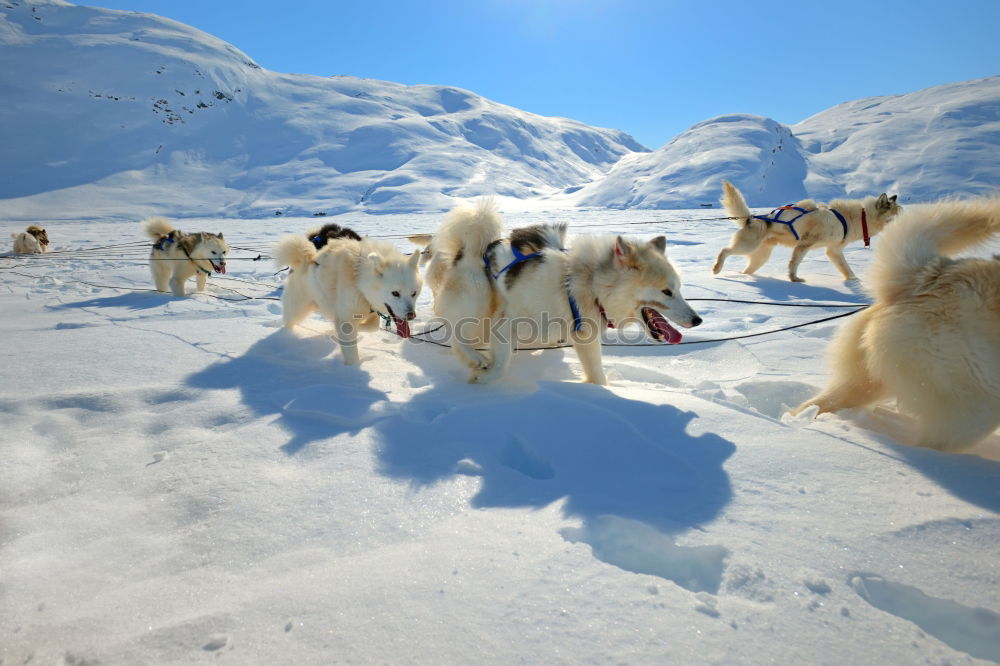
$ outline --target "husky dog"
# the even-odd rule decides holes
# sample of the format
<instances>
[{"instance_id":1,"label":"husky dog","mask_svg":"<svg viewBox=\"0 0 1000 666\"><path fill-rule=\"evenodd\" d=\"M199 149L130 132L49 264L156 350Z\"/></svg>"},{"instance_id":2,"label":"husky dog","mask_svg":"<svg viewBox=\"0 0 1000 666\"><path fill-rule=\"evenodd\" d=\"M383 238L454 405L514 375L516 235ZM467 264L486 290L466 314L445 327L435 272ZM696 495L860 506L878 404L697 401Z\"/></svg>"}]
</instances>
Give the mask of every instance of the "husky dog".
<instances>
[{"instance_id":1,"label":"husky dog","mask_svg":"<svg viewBox=\"0 0 1000 666\"><path fill-rule=\"evenodd\" d=\"M309 231L305 236L313 243L317 250L321 249L331 240L339 238L346 238L351 240L360 241L362 237L351 229L334 223L329 223L318 229Z\"/></svg>"},{"instance_id":2,"label":"husky dog","mask_svg":"<svg viewBox=\"0 0 1000 666\"><path fill-rule=\"evenodd\" d=\"M274 254L277 265L291 267L281 298L283 321L286 328L292 328L316 309L334 325L334 335L341 348L343 362L348 365L358 364L357 331L377 329L380 315L395 322L397 334L404 338L410 337L409 321L415 318L415 302L422 286L419 270L419 252L407 257L388 243L371 239L351 240L352 230L346 229L350 233L328 242L318 251L309 238L299 235L286 236L275 245Z\"/></svg>"},{"instance_id":3,"label":"husky dog","mask_svg":"<svg viewBox=\"0 0 1000 666\"><path fill-rule=\"evenodd\" d=\"M193 274L196 278L196 291L203 291L208 277L213 271L224 274L226 270L226 256L229 250L222 233L216 234L201 232L187 234L173 228L169 221L161 217L154 217L143 221L143 229L148 236L155 241L152 248L150 267L155 286L158 291L171 291L174 296L185 296L184 284Z\"/></svg>"},{"instance_id":4,"label":"husky dog","mask_svg":"<svg viewBox=\"0 0 1000 666\"><path fill-rule=\"evenodd\" d=\"M886 231L870 271L870 286L875 303L842 327L829 347L832 379L824 391L795 409L793 414L815 404L821 413L869 405L885 399L896 398L898 407L916 418L919 431L919 445L953 452L970 447L1000 426L1000 255L989 259L952 257L948 256L1000 233L1000 197L960 202L946 202L905 211Z\"/></svg>"},{"instance_id":5,"label":"husky dog","mask_svg":"<svg viewBox=\"0 0 1000 666\"><path fill-rule=\"evenodd\" d=\"M868 197L863 200L833 200L826 206L809 199L777 209L767 216L752 215L740 191L728 181L723 181L723 196L721 201L727 212L741 227L733 236L728 247L721 250L711 271L718 275L729 255L748 255L748 261L743 274L753 274L767 261L776 244L794 247L788 269L789 280L797 282L803 281L797 274L798 266L812 247L825 247L828 258L847 280L857 279L845 260L843 249L848 243L864 239L867 246L869 237L878 233L902 210L895 195L889 197L884 193L877 197Z\"/></svg>"},{"instance_id":6,"label":"husky dog","mask_svg":"<svg viewBox=\"0 0 1000 666\"><path fill-rule=\"evenodd\" d=\"M469 383L486 383L503 375L516 343L548 345L570 341L582 363L585 381L602 385L607 383L601 360L601 333L606 327L621 326L640 320L654 340L677 343L682 335L666 321L664 314L683 327L697 326L702 320L680 295L680 278L665 254L666 239L661 236L646 242L633 242L618 236L579 238L571 251L564 250L565 225L541 225L514 230L506 240L502 221L490 200L485 200L476 207L461 207L450 212L437 234L433 236L427 278L433 292L435 313L452 325L454 352L471 371Z\"/></svg>"},{"instance_id":7,"label":"husky dog","mask_svg":"<svg viewBox=\"0 0 1000 666\"><path fill-rule=\"evenodd\" d=\"M49 240L45 229L36 225L29 225L24 232L12 234L14 241L14 253L19 254L36 254L43 253L48 251Z\"/></svg>"}]
</instances>

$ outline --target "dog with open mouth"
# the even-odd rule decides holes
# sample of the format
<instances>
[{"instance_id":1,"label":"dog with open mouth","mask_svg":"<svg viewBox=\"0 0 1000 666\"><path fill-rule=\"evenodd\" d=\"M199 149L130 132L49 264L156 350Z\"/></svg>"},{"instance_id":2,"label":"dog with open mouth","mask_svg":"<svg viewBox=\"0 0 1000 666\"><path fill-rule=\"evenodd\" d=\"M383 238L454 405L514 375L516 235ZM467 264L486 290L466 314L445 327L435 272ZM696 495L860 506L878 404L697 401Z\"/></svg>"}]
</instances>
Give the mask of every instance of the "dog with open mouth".
<instances>
[{"instance_id":1,"label":"dog with open mouth","mask_svg":"<svg viewBox=\"0 0 1000 666\"><path fill-rule=\"evenodd\" d=\"M40 254L48 251L49 239L45 229L37 225L30 225L23 232L12 234L14 245L13 251L17 254Z\"/></svg>"},{"instance_id":2,"label":"dog with open mouth","mask_svg":"<svg viewBox=\"0 0 1000 666\"><path fill-rule=\"evenodd\" d=\"M460 207L450 212L437 234L430 238L427 280L433 292L435 313L451 325L453 351L470 370L469 383L486 383L502 377L516 346L552 346L571 343L581 361L585 382L603 385L608 382L602 365L601 333L607 329L642 323L651 339L673 344L681 341L681 334L667 319L687 329L703 321L682 297L680 276L666 256L666 239L662 235L645 242L629 240L621 236L591 236L577 238L571 250L565 249L565 224L547 224L515 229L505 238L504 224L488 198L475 206ZM413 237L415 243L425 242L427 237Z\"/></svg>"},{"instance_id":3,"label":"dog with open mouth","mask_svg":"<svg viewBox=\"0 0 1000 666\"><path fill-rule=\"evenodd\" d=\"M185 296L185 282L193 276L196 278L196 291L204 291L208 276L213 273L226 274L226 258L230 248L224 239L222 233L214 234L206 232L185 233L174 228L169 221L161 217L152 217L142 223L144 232L154 241L150 257L150 267L155 287L159 291L169 291L175 296Z\"/></svg>"},{"instance_id":4,"label":"dog with open mouth","mask_svg":"<svg viewBox=\"0 0 1000 666\"><path fill-rule=\"evenodd\" d=\"M280 240L273 249L276 265L291 267L281 296L283 323L289 330L317 310L334 325L334 336L340 347L345 365L356 365L360 360L357 345L357 332L377 329L381 318L394 323L397 334L405 339L410 336L409 322L416 317L415 304L422 287L422 279L419 272L420 253L416 252L407 257L389 243L368 238L353 239L354 232L345 227L337 237L326 240L318 251L312 239L304 235L289 235Z\"/></svg>"}]
</instances>

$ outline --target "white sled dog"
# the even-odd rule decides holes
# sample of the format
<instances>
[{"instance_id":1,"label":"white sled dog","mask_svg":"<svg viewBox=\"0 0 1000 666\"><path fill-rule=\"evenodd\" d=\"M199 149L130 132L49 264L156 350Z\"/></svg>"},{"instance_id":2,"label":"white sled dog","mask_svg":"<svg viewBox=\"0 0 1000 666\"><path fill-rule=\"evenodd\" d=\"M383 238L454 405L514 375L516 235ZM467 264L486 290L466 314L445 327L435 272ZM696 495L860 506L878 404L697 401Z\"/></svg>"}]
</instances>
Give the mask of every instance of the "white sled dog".
<instances>
[{"instance_id":1,"label":"white sled dog","mask_svg":"<svg viewBox=\"0 0 1000 666\"><path fill-rule=\"evenodd\" d=\"M829 348L832 379L825 390L795 409L793 415L815 404L821 413L868 405L895 397L900 410L915 416L919 432L918 445L954 452L971 447L1000 426L1000 257L955 259L948 256L1000 233L1000 197L962 202L947 202L907 210L885 233L870 271L870 286L875 302L841 328Z\"/></svg>"},{"instance_id":2,"label":"white sled dog","mask_svg":"<svg viewBox=\"0 0 1000 666\"><path fill-rule=\"evenodd\" d=\"M389 243L365 238L359 241L346 234L326 242L321 250L317 250L312 239L302 235L289 235L280 240L273 249L277 266L289 266L291 270L285 284L281 299L284 325L290 329L317 310L334 325L334 336L341 348L343 362L347 365L358 364L357 334L358 330L373 330L378 327L380 315L395 322L397 334L404 338L410 336L409 321L415 318L415 303L422 286L419 270L419 251L408 258Z\"/></svg>"},{"instance_id":3,"label":"white sled dog","mask_svg":"<svg viewBox=\"0 0 1000 666\"><path fill-rule=\"evenodd\" d=\"M12 234L14 241L14 246L13 251L17 254L40 254L48 251L49 240L45 229L36 225L30 225L23 232Z\"/></svg>"},{"instance_id":4,"label":"white sled dog","mask_svg":"<svg viewBox=\"0 0 1000 666\"><path fill-rule=\"evenodd\" d=\"M192 276L196 276L196 291L203 291L208 277L213 271L222 274L226 273L226 255L230 250L221 233L213 234L205 232L187 233L174 229L170 222L161 217L154 217L143 221L143 230L154 242L151 253L150 267L155 287L159 291L171 291L174 296L185 296L184 283Z\"/></svg>"},{"instance_id":5,"label":"white sled dog","mask_svg":"<svg viewBox=\"0 0 1000 666\"><path fill-rule=\"evenodd\" d=\"M723 181L723 196L721 201L729 216L742 227L731 238L730 245L720 251L712 269L713 274L718 274L729 256L735 254L749 256L744 274L753 274L766 263L776 244L794 247L788 267L790 281L803 282L797 273L799 265L809 250L815 247L825 247L828 258L847 280L857 279L844 257L843 249L848 243L863 239L867 247L869 238L880 232L900 211L896 195L889 197L884 193L877 197L871 196L861 200L834 200L825 206L809 199L773 210L769 215L756 216L752 214L740 191L728 181Z\"/></svg>"},{"instance_id":6,"label":"white sled dog","mask_svg":"<svg viewBox=\"0 0 1000 666\"><path fill-rule=\"evenodd\" d=\"M684 327L698 326L702 320L680 295L681 279L665 255L665 238L661 236L646 242L631 242L619 236L578 238L569 252L564 249L565 225L540 225L513 230L506 240L502 221L491 201L485 200L475 207L460 207L450 212L431 242L427 279L433 292L435 313L451 325L453 351L470 370L469 383L486 383L502 376L517 343L546 346L570 342L582 363L585 381L602 385L607 383L601 360L601 332L607 327L642 321L652 339L677 343L682 335L665 320L664 315ZM427 238L413 237L419 243Z\"/></svg>"}]
</instances>

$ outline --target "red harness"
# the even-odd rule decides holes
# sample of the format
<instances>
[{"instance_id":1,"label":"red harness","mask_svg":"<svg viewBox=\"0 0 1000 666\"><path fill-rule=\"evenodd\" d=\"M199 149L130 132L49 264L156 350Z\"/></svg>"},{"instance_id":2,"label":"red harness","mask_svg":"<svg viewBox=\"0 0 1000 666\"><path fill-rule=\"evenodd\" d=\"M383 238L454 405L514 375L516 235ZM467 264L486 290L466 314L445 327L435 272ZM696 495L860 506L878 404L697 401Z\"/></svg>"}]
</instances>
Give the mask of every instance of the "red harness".
<instances>
[{"instance_id":1,"label":"red harness","mask_svg":"<svg viewBox=\"0 0 1000 666\"><path fill-rule=\"evenodd\" d=\"M864 245L866 248L870 247L870 237L867 222L866 210L862 206L861 213L861 219L863 235Z\"/></svg>"}]
</instances>

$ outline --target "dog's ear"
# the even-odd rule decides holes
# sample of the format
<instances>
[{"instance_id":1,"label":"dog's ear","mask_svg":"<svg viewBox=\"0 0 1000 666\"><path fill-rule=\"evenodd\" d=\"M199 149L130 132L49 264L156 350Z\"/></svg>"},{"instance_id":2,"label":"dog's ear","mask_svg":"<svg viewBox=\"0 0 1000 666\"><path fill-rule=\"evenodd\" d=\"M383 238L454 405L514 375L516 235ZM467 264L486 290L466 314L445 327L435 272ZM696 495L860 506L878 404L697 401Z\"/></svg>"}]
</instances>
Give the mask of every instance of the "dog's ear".
<instances>
[{"instance_id":1,"label":"dog's ear","mask_svg":"<svg viewBox=\"0 0 1000 666\"><path fill-rule=\"evenodd\" d=\"M220 231L217 235L217 236L220 240L224 240L223 233L221 232Z\"/></svg>"},{"instance_id":2,"label":"dog's ear","mask_svg":"<svg viewBox=\"0 0 1000 666\"><path fill-rule=\"evenodd\" d=\"M419 250L412 253L409 258L408 265L411 270L416 270L420 263L422 253Z\"/></svg>"},{"instance_id":3,"label":"dog's ear","mask_svg":"<svg viewBox=\"0 0 1000 666\"><path fill-rule=\"evenodd\" d=\"M882 193L879 197L876 203L876 209L882 210L889 209L891 206L888 198L886 194Z\"/></svg>"},{"instance_id":4,"label":"dog's ear","mask_svg":"<svg viewBox=\"0 0 1000 666\"><path fill-rule=\"evenodd\" d=\"M896 204L898 195L891 195L893 196L889 197L889 201L893 204Z\"/></svg>"},{"instance_id":5,"label":"dog's ear","mask_svg":"<svg viewBox=\"0 0 1000 666\"><path fill-rule=\"evenodd\" d=\"M377 275L381 276L383 273L383 262L380 256L376 252L372 252L367 255L367 258L373 270Z\"/></svg>"},{"instance_id":6,"label":"dog's ear","mask_svg":"<svg viewBox=\"0 0 1000 666\"><path fill-rule=\"evenodd\" d=\"M614 249L614 255L618 258L628 257L631 252L631 244L621 236L617 236L615 240Z\"/></svg>"},{"instance_id":7,"label":"dog's ear","mask_svg":"<svg viewBox=\"0 0 1000 666\"><path fill-rule=\"evenodd\" d=\"M665 254L665 250L667 241L665 236L657 236L649 241L649 245L658 250L661 254Z\"/></svg>"}]
</instances>

